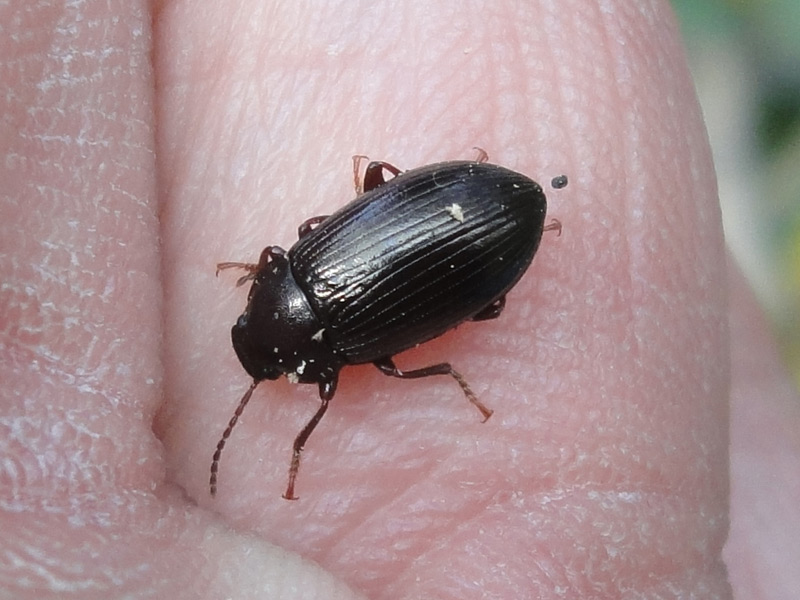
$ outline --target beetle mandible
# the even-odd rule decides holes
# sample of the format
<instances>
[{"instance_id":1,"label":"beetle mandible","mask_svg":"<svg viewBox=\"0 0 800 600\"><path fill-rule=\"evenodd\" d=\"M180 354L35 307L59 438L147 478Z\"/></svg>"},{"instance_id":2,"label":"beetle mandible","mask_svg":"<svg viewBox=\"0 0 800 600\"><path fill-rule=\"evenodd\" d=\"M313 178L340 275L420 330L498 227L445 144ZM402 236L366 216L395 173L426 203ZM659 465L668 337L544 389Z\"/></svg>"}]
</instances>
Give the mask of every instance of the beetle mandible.
<instances>
[{"instance_id":1,"label":"beetle mandible","mask_svg":"<svg viewBox=\"0 0 800 600\"><path fill-rule=\"evenodd\" d=\"M443 374L452 377L486 421L492 413L476 396L462 375L445 362L407 371L400 370L392 360L396 354L430 340L468 320L477 321L497 318L504 308L506 294L528 269L545 230L561 231L561 225L555 218L545 227L546 197L540 185L526 176L487 162L487 154L479 149L478 160L443 162L403 172L387 162L369 162L362 180L358 174L362 156L353 156L356 199L332 215L309 218L298 227L298 241L287 251L277 246L266 246L257 263L221 262L216 272L235 267L246 271L236 285L252 282L246 308L231 330L233 347L244 369L253 378L216 447L211 466L210 493L215 496L221 452L258 383L285 375L292 382L318 384L321 403L317 412L295 438L284 499L296 499L294 491L302 450L334 396L340 370L347 365L373 363L383 374L408 380ZM552 182L554 189L566 186L566 176L558 176ZM383 173L387 171L395 176L387 182Z\"/></svg>"}]
</instances>

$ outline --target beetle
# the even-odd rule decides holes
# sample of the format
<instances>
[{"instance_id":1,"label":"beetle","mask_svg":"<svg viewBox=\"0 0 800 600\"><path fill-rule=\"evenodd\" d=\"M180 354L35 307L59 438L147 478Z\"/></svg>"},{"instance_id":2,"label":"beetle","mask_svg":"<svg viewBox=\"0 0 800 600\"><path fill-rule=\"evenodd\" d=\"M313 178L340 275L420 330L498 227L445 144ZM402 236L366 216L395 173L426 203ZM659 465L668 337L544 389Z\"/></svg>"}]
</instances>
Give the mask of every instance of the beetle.
<instances>
[{"instance_id":1,"label":"beetle","mask_svg":"<svg viewBox=\"0 0 800 600\"><path fill-rule=\"evenodd\" d=\"M555 219L545 226L546 198L541 186L524 175L487 162L487 154L479 149L478 160L437 163L405 172L384 161L369 162L362 180L359 175L362 156L353 156L356 199L330 216L311 217L298 227L298 241L287 251L277 246L266 246L257 263L221 262L216 272L235 267L246 271L236 285L251 282L246 308L231 329L232 345L245 371L253 378L216 446L211 465L210 494L215 496L221 452L258 383L285 375L292 382L318 384L320 407L294 440L285 498L293 500L302 449L334 397L340 370L347 365L371 363L387 376L410 379L441 375L451 376L486 421L493 414L477 397L462 375L445 362L407 371L397 368L394 355L437 337L463 322L496 319L504 308L506 295L529 267L545 230L561 231L561 224ZM552 179L553 188L565 187L565 175ZM386 182L385 171L395 176Z\"/></svg>"}]
</instances>

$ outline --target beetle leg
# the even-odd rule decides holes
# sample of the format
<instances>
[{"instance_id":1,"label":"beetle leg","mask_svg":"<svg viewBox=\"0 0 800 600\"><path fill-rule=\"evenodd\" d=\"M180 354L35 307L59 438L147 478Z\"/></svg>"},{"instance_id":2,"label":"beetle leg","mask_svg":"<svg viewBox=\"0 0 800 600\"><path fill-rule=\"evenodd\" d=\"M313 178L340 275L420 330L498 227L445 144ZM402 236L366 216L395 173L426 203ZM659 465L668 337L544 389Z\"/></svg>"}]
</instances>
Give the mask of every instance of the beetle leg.
<instances>
[{"instance_id":1,"label":"beetle leg","mask_svg":"<svg viewBox=\"0 0 800 600\"><path fill-rule=\"evenodd\" d=\"M475 162L481 163L485 163L489 160L488 154L483 148L476 146L472 148L477 151L477 156Z\"/></svg>"},{"instance_id":2,"label":"beetle leg","mask_svg":"<svg viewBox=\"0 0 800 600\"><path fill-rule=\"evenodd\" d=\"M479 321L495 319L501 315L506 303L506 297L504 295L472 317L471 321Z\"/></svg>"},{"instance_id":3,"label":"beetle leg","mask_svg":"<svg viewBox=\"0 0 800 600\"><path fill-rule=\"evenodd\" d=\"M296 437L293 444L293 452L290 465L288 482L283 498L289 500L295 500L299 498L294 495L294 487L300 463L301 453L308 438L324 415L328 407L329 402L334 395L337 382L337 378L329 381L320 382L319 386L321 403L317 411L311 419Z\"/></svg>"},{"instance_id":4,"label":"beetle leg","mask_svg":"<svg viewBox=\"0 0 800 600\"><path fill-rule=\"evenodd\" d=\"M227 440L231 434L233 429L244 410L259 382L255 379L247 391L246 391L229 422L227 427L218 443L212 459L209 484L211 497L215 496L217 488L217 477L222 450L224 449Z\"/></svg>"},{"instance_id":5,"label":"beetle leg","mask_svg":"<svg viewBox=\"0 0 800 600\"><path fill-rule=\"evenodd\" d=\"M354 188L357 196L361 195L364 191L363 187L363 183L360 174L360 166L363 160L368 160L369 157L365 155L352 155L353 165L353 176Z\"/></svg>"},{"instance_id":6,"label":"beetle leg","mask_svg":"<svg viewBox=\"0 0 800 600\"><path fill-rule=\"evenodd\" d=\"M238 268L247 271L245 275L239 278L236 283L237 288L241 286L247 282L255 279L259 271L266 267L269 262L285 256L285 250L278 246L267 246L262 252L259 259L259 263L223 262L216 264L216 277L223 270L234 268Z\"/></svg>"},{"instance_id":7,"label":"beetle leg","mask_svg":"<svg viewBox=\"0 0 800 600\"><path fill-rule=\"evenodd\" d=\"M492 410L487 408L477 397L461 374L454 370L449 363L441 363L422 368L409 371L401 371L394 363L391 357L386 357L373 362L373 364L382 372L386 375L400 378L413 379L437 375L448 375L452 377L457 381L466 397L483 414L483 423L493 414Z\"/></svg>"},{"instance_id":8,"label":"beetle leg","mask_svg":"<svg viewBox=\"0 0 800 600\"><path fill-rule=\"evenodd\" d=\"M302 238L309 234L313 229L314 226L322 222L328 218L328 214L323 216L318 216L310 218L303 222L298 228L298 238Z\"/></svg>"},{"instance_id":9,"label":"beetle leg","mask_svg":"<svg viewBox=\"0 0 800 600\"><path fill-rule=\"evenodd\" d=\"M376 188L386 183L383 172L385 170L390 172L396 177L403 172L393 165L383 161L371 161L368 165L365 172L363 182L363 191L366 192Z\"/></svg>"},{"instance_id":10,"label":"beetle leg","mask_svg":"<svg viewBox=\"0 0 800 600\"><path fill-rule=\"evenodd\" d=\"M557 219L553 218L549 224L543 227L543 231L557 231L557 236L560 236L562 231L562 226L561 222Z\"/></svg>"},{"instance_id":11,"label":"beetle leg","mask_svg":"<svg viewBox=\"0 0 800 600\"><path fill-rule=\"evenodd\" d=\"M386 183L383 172L385 170L396 176L400 175L402 171L393 165L383 161L371 161L366 169L362 179L359 174L361 161L369 158L363 155L353 155L354 171L354 183L356 194L360 195L378 187Z\"/></svg>"}]
</instances>

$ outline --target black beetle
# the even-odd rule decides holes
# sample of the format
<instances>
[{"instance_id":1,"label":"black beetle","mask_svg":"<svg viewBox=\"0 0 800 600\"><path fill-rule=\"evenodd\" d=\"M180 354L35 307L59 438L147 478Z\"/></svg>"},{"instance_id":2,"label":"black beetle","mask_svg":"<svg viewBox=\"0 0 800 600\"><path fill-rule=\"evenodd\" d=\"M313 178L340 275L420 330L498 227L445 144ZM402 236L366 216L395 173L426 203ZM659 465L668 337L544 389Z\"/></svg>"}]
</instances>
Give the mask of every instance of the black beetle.
<instances>
[{"instance_id":1,"label":"black beetle","mask_svg":"<svg viewBox=\"0 0 800 600\"><path fill-rule=\"evenodd\" d=\"M298 229L299 241L287 252L276 246L265 247L257 264L223 262L216 269L241 268L247 272L236 285L252 281L246 308L232 329L232 345L245 370L253 379L217 445L211 466L210 491L215 496L220 455L229 436L259 382L285 375L293 382L318 384L321 404L314 416L295 438L285 499L293 499L301 451L335 393L339 372L345 365L372 363L386 375L409 379L448 374L457 381L466 397L482 412L484 422L493 413L479 401L463 377L447 362L409 371L400 371L393 362L393 355L437 337L467 320L477 321L497 318L505 306L505 296L530 265L544 230L562 230L556 219L545 227L546 198L540 185L519 173L486 162L487 155L482 150L477 161L444 162L404 172L385 162L370 162L361 182L358 175L361 156L353 157L357 199L331 215L306 220ZM554 178L553 187L565 187L565 176ZM386 183L383 171L396 175Z\"/></svg>"}]
</instances>

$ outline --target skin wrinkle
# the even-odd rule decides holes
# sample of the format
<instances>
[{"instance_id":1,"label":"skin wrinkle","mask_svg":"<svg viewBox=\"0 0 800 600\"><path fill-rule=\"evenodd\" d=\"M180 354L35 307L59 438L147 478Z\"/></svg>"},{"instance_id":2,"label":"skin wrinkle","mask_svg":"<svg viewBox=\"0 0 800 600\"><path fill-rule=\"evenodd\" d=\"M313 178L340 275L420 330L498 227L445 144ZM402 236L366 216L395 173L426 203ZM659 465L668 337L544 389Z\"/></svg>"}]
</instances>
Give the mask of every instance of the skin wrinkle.
<instances>
[{"instance_id":1,"label":"skin wrinkle","mask_svg":"<svg viewBox=\"0 0 800 600\"><path fill-rule=\"evenodd\" d=\"M664 302L668 302L668 298L665 297L663 300ZM643 339L641 335L640 336L639 334L638 339ZM625 136L628 137L630 136ZM634 271L633 269L632 271ZM646 339L645 337L644 339Z\"/></svg>"},{"instance_id":2,"label":"skin wrinkle","mask_svg":"<svg viewBox=\"0 0 800 600\"><path fill-rule=\"evenodd\" d=\"M415 508L413 515L415 521L419 519L419 499L414 491L409 490L394 496L385 495L379 505L370 505L370 517L356 527L348 528L342 537L338 538L326 552L327 556L338 556L347 561L364 554L360 544L347 543L351 540L357 540L364 536L362 530L368 531L372 522L379 522L387 516L391 518L396 512L391 510L410 502ZM448 530L457 529L457 520L472 514L479 514L486 506L487 502L476 502L473 508L465 513L464 506L449 505L449 515L443 515L434 511L429 518L423 520L427 525L417 527L416 531L425 531L425 538L417 540L416 545L421 553L416 560L422 560L425 539L444 540ZM418 464L413 473L432 474L441 469L448 458L444 457L438 462L430 461L424 469ZM398 560L396 555L386 556L386 565ZM403 528L393 530L387 526L389 532L408 531ZM432 506L437 502L432 498L429 502ZM339 551L340 547L351 551ZM405 548L405 552L410 552L411 548ZM457 454L455 449L450 455Z\"/></svg>"}]
</instances>

